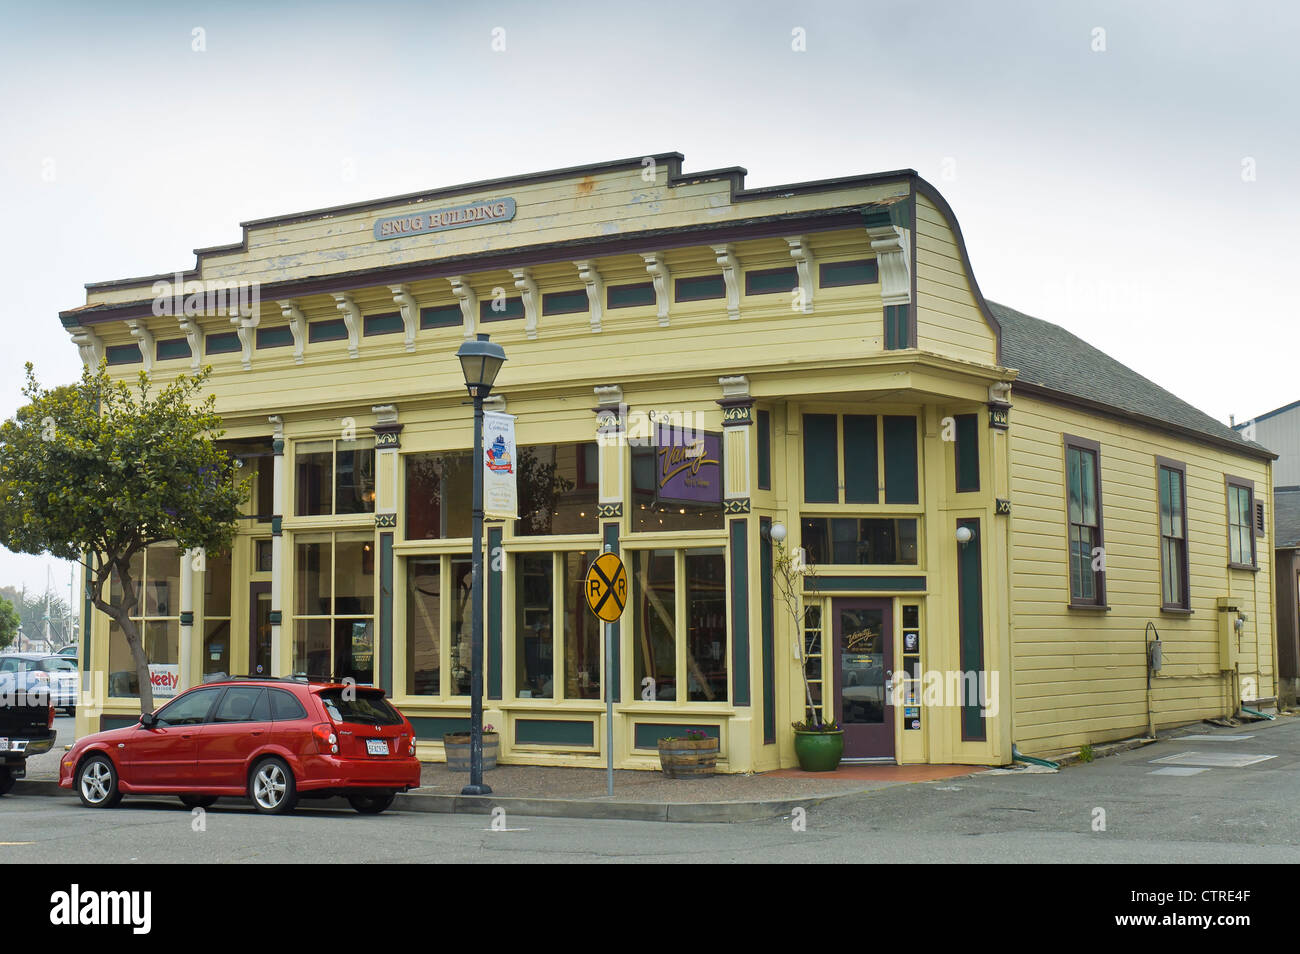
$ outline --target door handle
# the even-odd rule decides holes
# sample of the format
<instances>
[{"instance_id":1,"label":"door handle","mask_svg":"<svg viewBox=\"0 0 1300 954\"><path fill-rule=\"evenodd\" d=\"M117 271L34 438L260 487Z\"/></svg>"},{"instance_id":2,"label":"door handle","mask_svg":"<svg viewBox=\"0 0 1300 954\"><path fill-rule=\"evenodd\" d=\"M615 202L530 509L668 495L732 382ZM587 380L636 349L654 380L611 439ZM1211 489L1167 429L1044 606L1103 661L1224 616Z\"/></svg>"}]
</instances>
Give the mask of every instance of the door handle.
<instances>
[{"instance_id":1,"label":"door handle","mask_svg":"<svg viewBox=\"0 0 1300 954\"><path fill-rule=\"evenodd\" d=\"M182 739L190 739L194 737L194 733L182 733L181 736Z\"/></svg>"},{"instance_id":2,"label":"door handle","mask_svg":"<svg viewBox=\"0 0 1300 954\"><path fill-rule=\"evenodd\" d=\"M253 730L250 734L255 737L263 734L263 730Z\"/></svg>"}]
</instances>

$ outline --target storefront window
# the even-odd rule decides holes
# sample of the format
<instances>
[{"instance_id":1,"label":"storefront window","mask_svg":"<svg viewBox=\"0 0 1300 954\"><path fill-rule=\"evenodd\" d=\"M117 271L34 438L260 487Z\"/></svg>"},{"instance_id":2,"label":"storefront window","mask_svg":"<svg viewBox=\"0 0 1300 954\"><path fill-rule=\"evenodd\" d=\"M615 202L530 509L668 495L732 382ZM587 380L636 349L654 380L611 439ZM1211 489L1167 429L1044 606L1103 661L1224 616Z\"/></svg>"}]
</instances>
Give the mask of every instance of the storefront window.
<instances>
[{"instance_id":1,"label":"storefront window","mask_svg":"<svg viewBox=\"0 0 1300 954\"><path fill-rule=\"evenodd\" d=\"M634 626L633 668L636 688L641 697L667 701L725 702L728 697L726 622L726 563L723 548L703 548L687 550L632 551ZM676 594L684 588L682 615L678 614Z\"/></svg>"},{"instance_id":2,"label":"storefront window","mask_svg":"<svg viewBox=\"0 0 1300 954\"><path fill-rule=\"evenodd\" d=\"M234 477L240 481L249 480L251 487L250 499L245 506L245 513L256 518L260 522L270 522L274 514L274 453L271 442L269 439L260 441L222 441L219 445L235 463Z\"/></svg>"},{"instance_id":3,"label":"storefront window","mask_svg":"<svg viewBox=\"0 0 1300 954\"><path fill-rule=\"evenodd\" d=\"M450 576L450 585L453 601L451 608L451 694L461 696L470 695L472 664L472 561L469 555L451 558L449 562Z\"/></svg>"},{"instance_id":4,"label":"storefront window","mask_svg":"<svg viewBox=\"0 0 1300 954\"><path fill-rule=\"evenodd\" d=\"M722 448L720 435L690 431L683 439L678 431L671 444L665 437L663 446L631 446L632 501L631 510L632 530L642 532L723 529L724 523L722 504Z\"/></svg>"},{"instance_id":5,"label":"storefront window","mask_svg":"<svg viewBox=\"0 0 1300 954\"><path fill-rule=\"evenodd\" d=\"M229 553L207 557L205 570L202 576L204 590L203 611L203 656L202 671L204 675L218 677L230 674L231 652L231 558Z\"/></svg>"},{"instance_id":6,"label":"storefront window","mask_svg":"<svg viewBox=\"0 0 1300 954\"><path fill-rule=\"evenodd\" d=\"M374 511L375 501L374 465L375 461L374 438L350 440L331 440L300 442L295 446L295 515L302 516L368 513Z\"/></svg>"},{"instance_id":7,"label":"storefront window","mask_svg":"<svg viewBox=\"0 0 1300 954\"><path fill-rule=\"evenodd\" d=\"M593 442L574 444L524 446L519 449L518 486L520 519L515 523L515 535L522 536L565 534L594 534L600 531L597 515L597 444Z\"/></svg>"},{"instance_id":8,"label":"storefront window","mask_svg":"<svg viewBox=\"0 0 1300 954\"><path fill-rule=\"evenodd\" d=\"M137 605L131 615L150 664L157 666L177 666L179 649L180 554L174 544L154 545L133 557L130 563L131 582L137 591ZM135 661L123 632L116 622L110 620L109 636L108 695L112 697L135 697L140 694ZM110 598L116 604L124 594L115 573L110 581Z\"/></svg>"},{"instance_id":9,"label":"storefront window","mask_svg":"<svg viewBox=\"0 0 1300 954\"><path fill-rule=\"evenodd\" d=\"M295 586L294 671L315 678L353 678L357 683L374 684L374 546L370 533L298 534L295 545Z\"/></svg>"},{"instance_id":10,"label":"storefront window","mask_svg":"<svg viewBox=\"0 0 1300 954\"><path fill-rule=\"evenodd\" d=\"M801 520L802 540L809 562L814 564L899 565L914 565L918 563L917 534L918 521L914 518L842 518L806 517Z\"/></svg>"},{"instance_id":11,"label":"storefront window","mask_svg":"<svg viewBox=\"0 0 1300 954\"><path fill-rule=\"evenodd\" d=\"M583 593L585 574L596 551L572 551L560 553L523 553L515 556L515 649L516 693L519 698L546 699L600 699L600 623L587 607Z\"/></svg>"},{"instance_id":12,"label":"storefront window","mask_svg":"<svg viewBox=\"0 0 1300 954\"><path fill-rule=\"evenodd\" d=\"M405 455L406 501L406 539L443 539L468 538L471 532L472 482L472 454L468 450Z\"/></svg>"},{"instance_id":13,"label":"storefront window","mask_svg":"<svg viewBox=\"0 0 1300 954\"><path fill-rule=\"evenodd\" d=\"M407 591L406 612L407 637L406 642L406 692L411 695L439 695L441 690L441 576L442 558L434 557L425 559L409 559L406 568Z\"/></svg>"}]
</instances>

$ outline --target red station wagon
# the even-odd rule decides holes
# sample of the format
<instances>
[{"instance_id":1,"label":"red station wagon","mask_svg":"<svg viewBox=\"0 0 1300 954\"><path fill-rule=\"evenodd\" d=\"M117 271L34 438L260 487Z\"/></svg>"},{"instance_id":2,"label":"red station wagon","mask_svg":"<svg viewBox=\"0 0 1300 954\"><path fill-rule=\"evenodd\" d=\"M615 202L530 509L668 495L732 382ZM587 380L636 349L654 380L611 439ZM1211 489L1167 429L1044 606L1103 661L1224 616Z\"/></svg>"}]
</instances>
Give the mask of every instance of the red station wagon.
<instances>
[{"instance_id":1,"label":"red station wagon","mask_svg":"<svg viewBox=\"0 0 1300 954\"><path fill-rule=\"evenodd\" d=\"M291 679L238 678L189 689L134 725L93 734L77 741L61 762L60 787L76 787L84 805L101 809L117 805L125 794L176 794L189 807L208 807L221 796L247 796L261 813L280 814L292 811L299 798L347 797L356 811L371 815L390 807L396 793L419 786L420 772L413 727L377 688Z\"/></svg>"}]
</instances>

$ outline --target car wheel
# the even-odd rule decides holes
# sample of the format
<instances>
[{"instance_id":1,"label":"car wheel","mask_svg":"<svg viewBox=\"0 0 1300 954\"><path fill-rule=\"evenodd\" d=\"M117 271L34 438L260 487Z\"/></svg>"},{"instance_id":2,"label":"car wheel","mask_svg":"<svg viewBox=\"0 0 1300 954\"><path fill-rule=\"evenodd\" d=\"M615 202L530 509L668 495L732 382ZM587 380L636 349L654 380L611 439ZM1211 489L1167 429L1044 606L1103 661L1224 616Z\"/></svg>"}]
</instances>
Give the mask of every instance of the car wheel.
<instances>
[{"instance_id":1,"label":"car wheel","mask_svg":"<svg viewBox=\"0 0 1300 954\"><path fill-rule=\"evenodd\" d=\"M0 797L8 793L13 787L16 781L12 774L8 768L0 768Z\"/></svg>"},{"instance_id":2,"label":"car wheel","mask_svg":"<svg viewBox=\"0 0 1300 954\"><path fill-rule=\"evenodd\" d=\"M292 772L287 764L279 758L267 758L258 763L250 776L249 797L259 812L270 814L285 814L291 812L296 805L297 797L296 786Z\"/></svg>"},{"instance_id":3,"label":"car wheel","mask_svg":"<svg viewBox=\"0 0 1300 954\"><path fill-rule=\"evenodd\" d=\"M208 808L218 800L218 796L202 795L181 795L180 800L186 807L191 809L198 808Z\"/></svg>"},{"instance_id":4,"label":"car wheel","mask_svg":"<svg viewBox=\"0 0 1300 954\"><path fill-rule=\"evenodd\" d=\"M82 763L77 772L76 780L78 792L83 805L92 808L111 808L120 803L122 796L118 784L118 776L110 759L103 755L94 755Z\"/></svg>"},{"instance_id":5,"label":"car wheel","mask_svg":"<svg viewBox=\"0 0 1300 954\"><path fill-rule=\"evenodd\" d=\"M378 814L390 807L395 798L395 792L389 791L370 795L353 795L348 797L349 802L356 811L362 814Z\"/></svg>"}]
</instances>

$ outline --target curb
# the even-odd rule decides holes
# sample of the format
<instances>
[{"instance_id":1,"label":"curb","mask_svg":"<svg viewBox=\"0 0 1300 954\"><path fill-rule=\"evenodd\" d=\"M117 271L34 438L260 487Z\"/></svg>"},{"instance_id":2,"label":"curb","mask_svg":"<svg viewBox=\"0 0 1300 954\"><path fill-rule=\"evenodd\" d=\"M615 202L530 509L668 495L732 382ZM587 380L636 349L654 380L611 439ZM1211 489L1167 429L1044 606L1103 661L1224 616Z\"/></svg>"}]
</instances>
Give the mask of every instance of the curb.
<instances>
[{"instance_id":1,"label":"curb","mask_svg":"<svg viewBox=\"0 0 1300 954\"><path fill-rule=\"evenodd\" d=\"M1139 748L1165 740L1159 737L1139 737L1111 743L1100 744L1093 746L1093 757L1091 761ZM1062 768L1073 765L1089 764L1080 758L1078 748L1057 756L1047 756L1050 760L1055 762Z\"/></svg>"},{"instance_id":2,"label":"curb","mask_svg":"<svg viewBox=\"0 0 1300 954\"><path fill-rule=\"evenodd\" d=\"M854 789L846 791L814 795L806 798L788 798L772 800L682 803L645 802L449 795L418 792L398 793L393 810L424 813L491 815L498 807L511 816L693 823L732 823L769 820L790 815L795 808L806 808L839 799L863 794L874 789ZM46 779L24 779L16 782L13 791L16 795L77 797L74 790L59 788L57 781ZM313 803L321 807L348 807L342 799L328 799ZM146 796L153 798L166 798L170 796Z\"/></svg>"}]
</instances>

